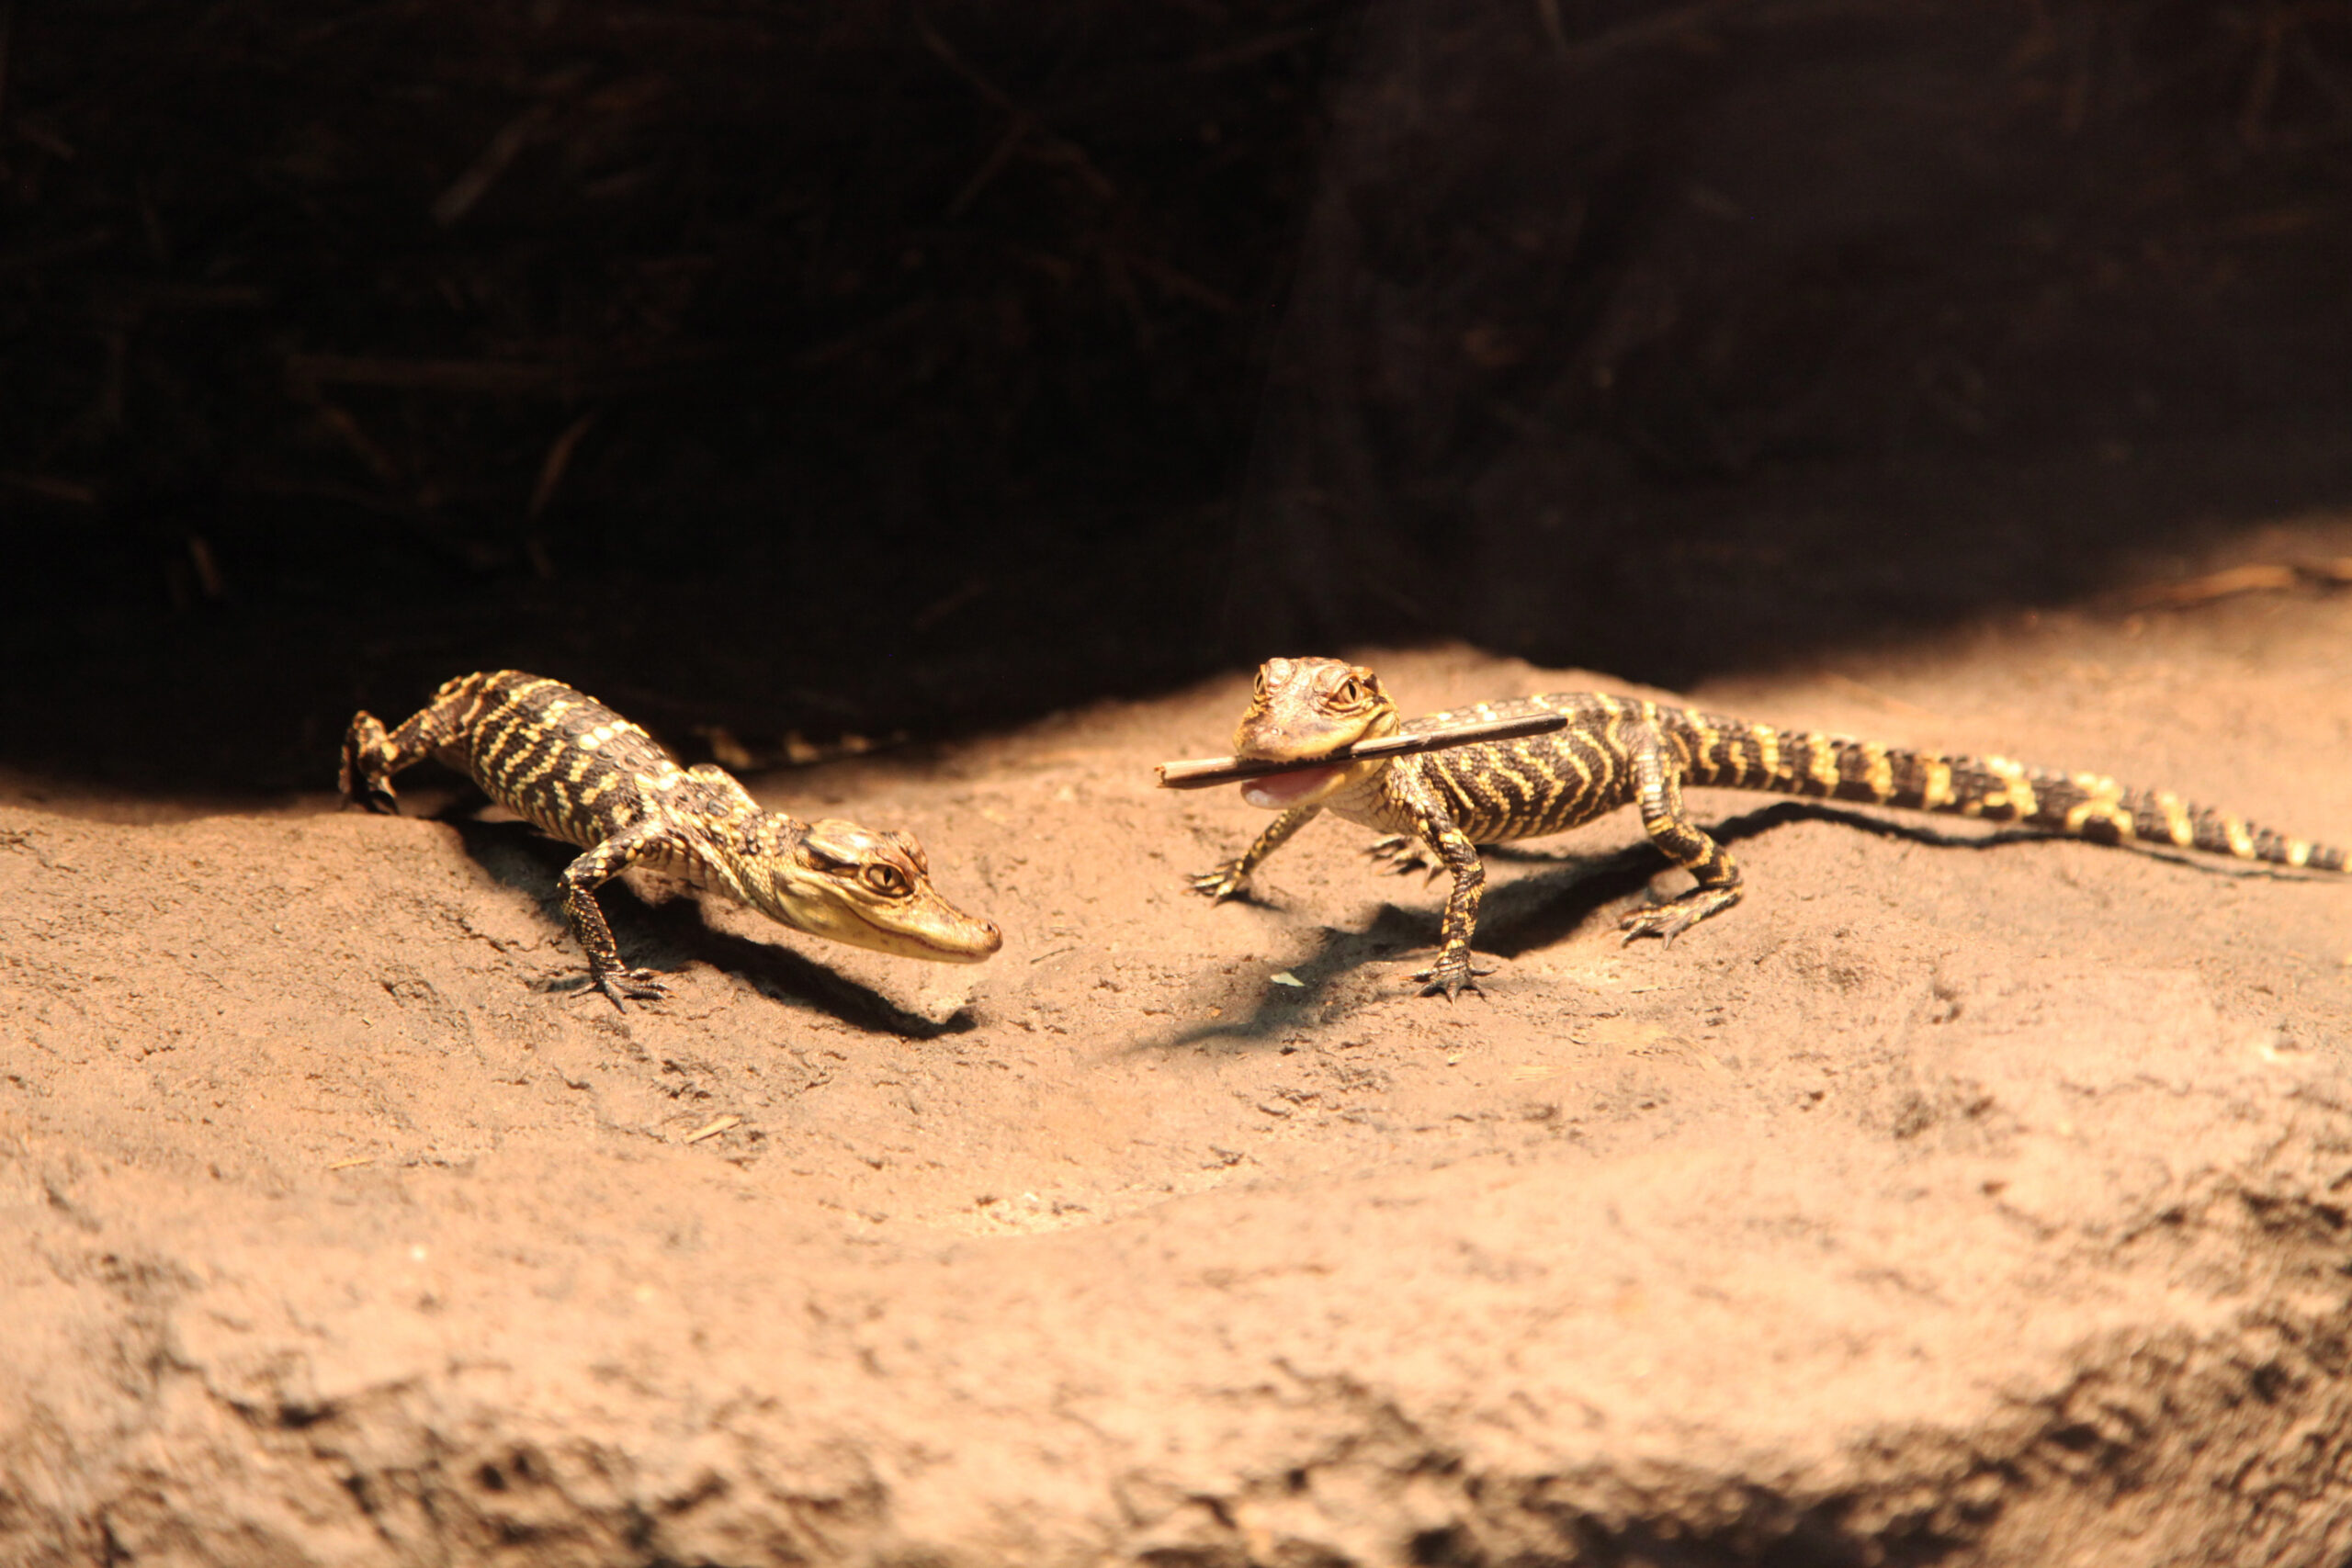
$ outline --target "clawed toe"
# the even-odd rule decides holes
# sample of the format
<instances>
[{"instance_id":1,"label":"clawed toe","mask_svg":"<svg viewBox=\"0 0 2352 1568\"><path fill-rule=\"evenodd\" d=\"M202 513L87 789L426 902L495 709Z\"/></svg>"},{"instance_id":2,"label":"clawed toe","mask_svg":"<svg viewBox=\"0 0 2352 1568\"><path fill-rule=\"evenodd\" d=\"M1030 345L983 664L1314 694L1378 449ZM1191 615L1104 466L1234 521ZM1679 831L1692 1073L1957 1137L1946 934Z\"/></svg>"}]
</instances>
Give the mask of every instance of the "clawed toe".
<instances>
[{"instance_id":1,"label":"clawed toe","mask_svg":"<svg viewBox=\"0 0 2352 1568\"><path fill-rule=\"evenodd\" d=\"M390 786L382 784L370 784L360 786L348 797L356 801L370 813L384 815L399 815L399 807L396 795Z\"/></svg>"},{"instance_id":2,"label":"clawed toe","mask_svg":"<svg viewBox=\"0 0 2352 1568\"><path fill-rule=\"evenodd\" d=\"M667 985L651 969L611 969L593 976L594 986L618 1009L625 1010L623 998L643 1001L660 999L667 995Z\"/></svg>"},{"instance_id":3,"label":"clawed toe","mask_svg":"<svg viewBox=\"0 0 2352 1568\"><path fill-rule=\"evenodd\" d=\"M1412 978L1424 982L1421 996L1443 995L1450 1002L1464 990L1476 993L1480 991L1476 979L1495 974L1494 966L1476 967L1465 960L1453 963L1441 960L1430 967L1416 972Z\"/></svg>"},{"instance_id":4,"label":"clawed toe","mask_svg":"<svg viewBox=\"0 0 2352 1568\"><path fill-rule=\"evenodd\" d=\"M1620 922L1621 941L1628 944L1641 937L1655 936L1668 943L1695 922L1696 918L1687 910L1671 906L1659 907L1637 911L1623 918Z\"/></svg>"},{"instance_id":5,"label":"clawed toe","mask_svg":"<svg viewBox=\"0 0 2352 1568\"><path fill-rule=\"evenodd\" d=\"M1618 921L1618 940L1630 942L1643 936L1655 936L1662 942L1670 942L1691 928L1691 918L1680 909L1660 908L1643 909Z\"/></svg>"},{"instance_id":6,"label":"clawed toe","mask_svg":"<svg viewBox=\"0 0 2352 1568\"><path fill-rule=\"evenodd\" d=\"M1668 942L1694 925L1738 901L1736 889L1702 889L1687 896L1633 911L1619 921L1623 942L1628 943L1642 936L1656 936Z\"/></svg>"},{"instance_id":7,"label":"clawed toe","mask_svg":"<svg viewBox=\"0 0 2352 1568\"><path fill-rule=\"evenodd\" d=\"M1419 870L1430 880L1444 873L1445 866L1420 840L1411 835L1395 834L1377 839L1365 846L1365 853L1374 861L1386 863L1379 868L1392 874L1408 874Z\"/></svg>"},{"instance_id":8,"label":"clawed toe","mask_svg":"<svg viewBox=\"0 0 2352 1568\"><path fill-rule=\"evenodd\" d=\"M1246 880L1231 864L1205 873L1186 877L1186 886L1192 891L1208 897L1214 902L1220 902L1239 893Z\"/></svg>"},{"instance_id":9,"label":"clawed toe","mask_svg":"<svg viewBox=\"0 0 2352 1568\"><path fill-rule=\"evenodd\" d=\"M1464 989L1476 994L1479 989L1474 977L1466 971L1441 975L1431 971L1422 971L1416 974L1415 978L1425 981L1420 996L1443 996L1451 1002Z\"/></svg>"}]
</instances>

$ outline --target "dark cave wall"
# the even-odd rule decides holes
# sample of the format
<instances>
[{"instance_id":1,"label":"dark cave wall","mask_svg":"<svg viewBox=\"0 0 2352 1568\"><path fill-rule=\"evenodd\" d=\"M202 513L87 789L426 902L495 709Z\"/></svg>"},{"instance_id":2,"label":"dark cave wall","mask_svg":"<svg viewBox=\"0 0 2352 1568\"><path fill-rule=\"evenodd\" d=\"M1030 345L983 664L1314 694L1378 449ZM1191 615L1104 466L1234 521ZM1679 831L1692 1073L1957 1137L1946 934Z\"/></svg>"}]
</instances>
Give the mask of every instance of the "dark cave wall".
<instances>
[{"instance_id":1,"label":"dark cave wall","mask_svg":"<svg viewBox=\"0 0 2352 1568\"><path fill-rule=\"evenodd\" d=\"M314 783L313 752L355 702L397 710L457 668L547 666L639 710L667 731L950 733L1282 650L1436 635L1668 681L2097 589L2155 550L2265 512L2349 495L2352 20L2325 8L2148 3L1711 5L1437 0L876 5L80 0L14 7L0 87L0 500L14 570L0 590L9 661L69 678L15 681L0 709L17 761L257 784Z\"/></svg>"},{"instance_id":2,"label":"dark cave wall","mask_svg":"<svg viewBox=\"0 0 2352 1568\"><path fill-rule=\"evenodd\" d=\"M2298 20L2194 6L1735 6L1621 8L1607 27L1545 37L1538 13L1442 0L1376 6L1330 103L1332 126L1262 433L1250 557L1279 564L1248 581L1241 621L1301 643L1422 628L1464 631L1544 660L1626 662L1677 679L1770 650L1912 614L1940 623L1988 604L2088 592L2128 553L2196 524L2344 492L2341 453L2177 489L2125 471L2237 439L2330 446L2352 402L2352 227L2347 227L2345 36ZM2041 508L2002 475L2064 474Z\"/></svg>"},{"instance_id":3,"label":"dark cave wall","mask_svg":"<svg viewBox=\"0 0 2352 1568\"><path fill-rule=\"evenodd\" d=\"M1256 6L1247 27L1161 3L1053 7L608 4L96 4L22 10L14 42L7 194L17 240L6 302L13 366L0 401L17 498L125 518L218 513L216 549L257 530L274 553L303 533L364 522L379 572L641 569L650 528L673 545L786 553L849 529L895 546L1035 513L1098 514L1140 489L1194 502L1227 491L1250 421L1250 345L1280 294L1334 5Z\"/></svg>"}]
</instances>

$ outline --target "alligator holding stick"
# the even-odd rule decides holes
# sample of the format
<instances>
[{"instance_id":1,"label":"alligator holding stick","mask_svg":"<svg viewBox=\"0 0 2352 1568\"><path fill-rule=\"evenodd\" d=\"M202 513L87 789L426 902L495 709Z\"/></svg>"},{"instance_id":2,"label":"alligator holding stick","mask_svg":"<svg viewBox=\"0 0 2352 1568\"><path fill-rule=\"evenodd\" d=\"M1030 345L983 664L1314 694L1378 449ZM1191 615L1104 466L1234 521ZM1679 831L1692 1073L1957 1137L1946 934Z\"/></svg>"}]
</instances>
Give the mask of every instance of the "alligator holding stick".
<instances>
[{"instance_id":1,"label":"alligator holding stick","mask_svg":"<svg viewBox=\"0 0 2352 1568\"><path fill-rule=\"evenodd\" d=\"M1476 985L1469 952L1485 874L1475 846L1564 832L1628 804L1638 804L1649 840L1697 879L1697 887L1623 918L1624 939L1653 934L1668 940L1740 899L1740 875L1732 857L1689 818L1680 795L1685 784L1859 802L2013 823L2105 843L2145 842L2331 873L2346 870L2346 852L2250 826L2235 816L2191 806L2168 792L2129 789L2100 774L2052 773L1996 757L1940 756L1727 718L1678 706L1591 693L1554 694L1497 702L1406 721L1372 671L1340 660L1310 658L1267 660L1235 737L1235 756L1249 762L1292 761L1297 766L1243 784L1246 800L1281 813L1241 856L1190 881L1193 889L1221 901L1240 890L1252 870L1323 810L1391 835L1373 850L1410 864L1423 845L1452 875L1437 960L1415 977L1448 998ZM1383 737L1544 713L1566 715L1566 725L1554 733L1373 760L1333 760L1341 749Z\"/></svg>"}]
</instances>

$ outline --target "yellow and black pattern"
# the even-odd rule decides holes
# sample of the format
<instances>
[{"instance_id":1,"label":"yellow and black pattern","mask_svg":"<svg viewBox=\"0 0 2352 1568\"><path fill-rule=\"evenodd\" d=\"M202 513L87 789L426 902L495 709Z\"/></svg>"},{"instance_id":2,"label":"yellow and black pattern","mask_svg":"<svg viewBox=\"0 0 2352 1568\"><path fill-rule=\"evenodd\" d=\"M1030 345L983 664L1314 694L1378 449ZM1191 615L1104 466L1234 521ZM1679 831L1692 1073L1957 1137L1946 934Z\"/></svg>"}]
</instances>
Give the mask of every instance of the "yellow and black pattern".
<instances>
[{"instance_id":1,"label":"yellow and black pattern","mask_svg":"<svg viewBox=\"0 0 2352 1568\"><path fill-rule=\"evenodd\" d=\"M1422 760L1463 812L1457 820L1475 842L1493 842L1564 831L1639 797L1623 781L1643 729L1654 734L1687 786L1744 789L1882 806L2023 825L2109 844L2137 843L2205 852L2292 867L2340 872L2347 868L2345 851L2274 831L2164 791L2132 788L2104 775L2039 769L2002 758L1925 753L1837 736L1794 731L1668 705L1596 694L1555 694L1488 704L1411 720L1401 728L1415 732L1480 718L1558 711L1570 716L1569 728L1551 735L1425 754Z\"/></svg>"},{"instance_id":2,"label":"yellow and black pattern","mask_svg":"<svg viewBox=\"0 0 2352 1568\"><path fill-rule=\"evenodd\" d=\"M561 875L566 920L587 957L594 985L615 1002L659 997L664 987L651 972L625 966L594 894L597 887L634 864L667 870L718 889L798 930L911 956L968 962L987 957L1001 942L994 924L962 914L935 894L921 846L904 833L875 834L847 822L804 823L786 814L764 812L739 782L713 764L684 769L641 728L561 682L510 670L469 674L445 683L426 707L390 732L368 712L356 715L345 736L340 780L343 795L381 813L398 810L390 776L428 756L471 776L486 794L546 832L586 850Z\"/></svg>"},{"instance_id":3,"label":"yellow and black pattern","mask_svg":"<svg viewBox=\"0 0 2352 1568\"><path fill-rule=\"evenodd\" d=\"M681 786L687 773L646 731L583 694L551 679L502 671L467 675L444 684L428 706L388 735L366 714L356 718L346 746L345 778L363 780L368 804L381 807L392 802L388 775L427 755L469 775L492 798L553 836L591 848L646 816L650 801ZM747 800L738 810L756 812Z\"/></svg>"},{"instance_id":4,"label":"yellow and black pattern","mask_svg":"<svg viewBox=\"0 0 2352 1568\"><path fill-rule=\"evenodd\" d=\"M1732 857L1690 819L1680 795L1684 785L1740 789L1920 810L2032 827L2103 843L2146 843L2332 873L2347 869L2345 851L2281 834L2164 792L2129 788L2104 775L2041 770L2000 758L1939 755L1816 733L1791 731L1670 705L1591 693L1555 694L1495 702L1402 722L1372 671L1333 659L1269 660L1235 739L1238 755L1303 763L1378 735L1549 712L1567 716L1563 730L1517 740L1482 743L1335 769L1318 794L1283 811L1242 856L1193 880L1193 888L1219 899L1238 892L1252 869L1323 809L1393 835L1374 847L1404 868L1428 861L1407 846L1416 840L1452 877L1437 962L1420 976L1430 992L1451 996L1474 983L1469 951L1484 875L1474 846L1559 833L1629 804L1637 805L1651 842L1695 877L1696 887L1623 919L1623 936L1672 936L1739 901L1740 874Z\"/></svg>"}]
</instances>

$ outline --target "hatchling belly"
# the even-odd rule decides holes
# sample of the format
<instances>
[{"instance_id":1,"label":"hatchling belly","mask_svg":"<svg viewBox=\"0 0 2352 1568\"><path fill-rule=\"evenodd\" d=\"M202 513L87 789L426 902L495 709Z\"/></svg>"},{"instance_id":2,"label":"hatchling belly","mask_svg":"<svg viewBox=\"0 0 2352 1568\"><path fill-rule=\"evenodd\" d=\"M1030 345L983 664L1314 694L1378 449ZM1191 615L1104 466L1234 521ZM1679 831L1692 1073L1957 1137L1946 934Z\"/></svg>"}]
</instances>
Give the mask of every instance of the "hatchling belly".
<instances>
[{"instance_id":1,"label":"hatchling belly","mask_svg":"<svg viewBox=\"0 0 2352 1568\"><path fill-rule=\"evenodd\" d=\"M1350 800L1343 797L1330 802L1327 808L1343 819L1383 833L1397 833L1419 836L1419 825L1414 816L1383 795L1375 795L1367 799Z\"/></svg>"}]
</instances>

